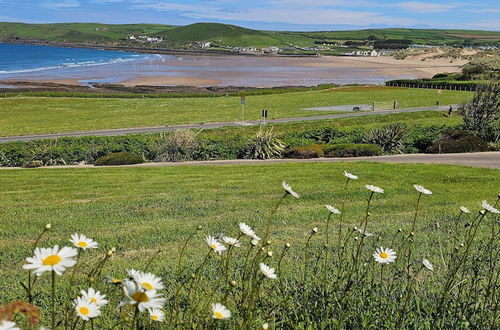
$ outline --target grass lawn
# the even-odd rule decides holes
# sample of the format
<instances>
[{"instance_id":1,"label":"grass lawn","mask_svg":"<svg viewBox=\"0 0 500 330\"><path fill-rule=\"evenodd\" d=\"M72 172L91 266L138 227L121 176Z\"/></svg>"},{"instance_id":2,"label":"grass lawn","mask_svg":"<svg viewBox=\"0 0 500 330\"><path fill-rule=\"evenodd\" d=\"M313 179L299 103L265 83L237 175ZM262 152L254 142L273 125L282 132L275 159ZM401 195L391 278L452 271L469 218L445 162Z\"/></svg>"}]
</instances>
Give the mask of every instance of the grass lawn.
<instances>
[{"instance_id":1,"label":"grass lawn","mask_svg":"<svg viewBox=\"0 0 500 330\"><path fill-rule=\"evenodd\" d=\"M326 214L325 204L340 206L344 178L341 172L346 169L359 176L359 180L351 182L345 215L348 224L358 224L363 217L368 191L362 187L366 184L372 184L385 188L385 193L374 197L368 230L380 235L380 242L374 244L387 244L398 227L408 232L411 223L417 194L412 185L418 183L433 191L432 196L423 196L417 230L425 235L419 235L416 254L423 253L429 247L435 246L438 233L434 225L436 221L447 226L458 213L458 206L463 205L476 212L482 199L495 203L500 181L497 170L441 165L395 165L371 163L310 163L305 164L287 163L259 165L182 167L0 170L0 269L1 305L11 300L24 297L18 281L23 260L30 255L30 246L45 224L50 222L54 229L42 239L40 246L67 245L70 234L76 232L83 233L95 239L103 246L117 246L118 252L112 261L113 269L140 268L157 248L164 251L153 264L151 270L168 277L177 258L180 245L199 224L204 227L187 250L190 262L200 262L206 247L202 239L205 235L223 232L237 236L237 223L245 222L256 228L257 233L263 231L264 218L283 193L280 183L284 179L303 197L298 200L287 198L274 219L271 238L279 247L284 242L291 242L298 252L304 244L309 230L315 226L320 227L316 245L322 242ZM439 265L438 257L430 253L427 257Z\"/></svg>"},{"instance_id":2,"label":"grass lawn","mask_svg":"<svg viewBox=\"0 0 500 330\"><path fill-rule=\"evenodd\" d=\"M79 98L66 98L20 97L0 99L0 136L36 134L119 128L168 125L174 124L234 121L241 120L241 112L239 97L156 99ZM346 87L329 90L270 95L252 96L247 97L245 112L245 120L260 119L261 109L269 109L269 118L279 118L320 115L329 113L324 111L307 111L302 108L350 104L369 104L374 101L385 102L397 100L400 107L434 106L438 97L441 105L463 102L471 98L472 92L444 91L440 95L434 90L381 87Z\"/></svg>"}]
</instances>

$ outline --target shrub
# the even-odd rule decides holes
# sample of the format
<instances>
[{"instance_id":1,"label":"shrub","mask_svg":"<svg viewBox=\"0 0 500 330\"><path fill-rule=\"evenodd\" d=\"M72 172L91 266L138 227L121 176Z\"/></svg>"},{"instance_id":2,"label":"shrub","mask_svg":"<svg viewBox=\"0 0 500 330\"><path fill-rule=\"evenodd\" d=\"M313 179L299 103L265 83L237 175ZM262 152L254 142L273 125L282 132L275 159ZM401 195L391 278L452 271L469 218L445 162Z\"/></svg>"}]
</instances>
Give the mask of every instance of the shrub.
<instances>
[{"instance_id":1,"label":"shrub","mask_svg":"<svg viewBox=\"0 0 500 330\"><path fill-rule=\"evenodd\" d=\"M161 133L152 147L153 159L157 161L163 161L172 162L192 160L196 149L199 147L199 143L194 132L190 130L179 130L171 133Z\"/></svg>"},{"instance_id":2,"label":"shrub","mask_svg":"<svg viewBox=\"0 0 500 330\"><path fill-rule=\"evenodd\" d=\"M44 165L42 161L38 160L32 160L22 165L22 168L35 168L40 167Z\"/></svg>"},{"instance_id":3,"label":"shrub","mask_svg":"<svg viewBox=\"0 0 500 330\"><path fill-rule=\"evenodd\" d=\"M286 152L285 156L288 158L301 159L306 159L323 157L324 154L323 145L315 144L314 144L302 147L296 147L292 148Z\"/></svg>"},{"instance_id":4,"label":"shrub","mask_svg":"<svg viewBox=\"0 0 500 330\"><path fill-rule=\"evenodd\" d=\"M273 131L273 128L266 131L261 127L255 138L247 140L247 144L246 149L244 154L244 158L251 159L263 159L280 158L282 155L285 149L284 143L281 141Z\"/></svg>"},{"instance_id":5,"label":"shrub","mask_svg":"<svg viewBox=\"0 0 500 330\"><path fill-rule=\"evenodd\" d=\"M367 143L375 144L380 146L384 152L395 152L403 150L403 140L407 134L408 129L406 125L402 123L395 123L378 128L370 130L365 140Z\"/></svg>"},{"instance_id":6,"label":"shrub","mask_svg":"<svg viewBox=\"0 0 500 330\"><path fill-rule=\"evenodd\" d=\"M116 153L112 153L98 158L95 162L95 166L112 165L126 165L143 163L144 161L143 157L129 152L120 152Z\"/></svg>"},{"instance_id":7,"label":"shrub","mask_svg":"<svg viewBox=\"0 0 500 330\"><path fill-rule=\"evenodd\" d=\"M371 144L338 144L334 145L330 145L325 147L324 151L325 157L349 157L372 156L377 156L383 154L383 151L380 146Z\"/></svg>"},{"instance_id":8,"label":"shrub","mask_svg":"<svg viewBox=\"0 0 500 330\"><path fill-rule=\"evenodd\" d=\"M471 152L475 152L488 151L489 147L487 142L481 138L469 132L461 130L453 130L443 134L438 142L437 142L428 149L428 152L433 153L452 153Z\"/></svg>"}]
</instances>

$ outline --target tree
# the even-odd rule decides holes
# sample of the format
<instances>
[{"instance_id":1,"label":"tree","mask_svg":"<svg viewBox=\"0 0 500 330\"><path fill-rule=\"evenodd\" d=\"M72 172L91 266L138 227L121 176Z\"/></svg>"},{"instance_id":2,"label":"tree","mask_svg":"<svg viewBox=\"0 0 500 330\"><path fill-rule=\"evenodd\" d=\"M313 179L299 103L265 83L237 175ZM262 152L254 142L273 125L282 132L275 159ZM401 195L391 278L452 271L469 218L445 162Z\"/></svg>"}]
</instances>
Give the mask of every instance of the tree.
<instances>
[{"instance_id":1,"label":"tree","mask_svg":"<svg viewBox=\"0 0 500 330\"><path fill-rule=\"evenodd\" d=\"M492 82L487 85L478 85L477 89L471 102L462 104L458 110L458 112L462 117L464 122L463 126L465 130L468 130L473 132L479 136L487 138L495 122L496 121L500 120L500 83L496 82Z\"/></svg>"}]
</instances>

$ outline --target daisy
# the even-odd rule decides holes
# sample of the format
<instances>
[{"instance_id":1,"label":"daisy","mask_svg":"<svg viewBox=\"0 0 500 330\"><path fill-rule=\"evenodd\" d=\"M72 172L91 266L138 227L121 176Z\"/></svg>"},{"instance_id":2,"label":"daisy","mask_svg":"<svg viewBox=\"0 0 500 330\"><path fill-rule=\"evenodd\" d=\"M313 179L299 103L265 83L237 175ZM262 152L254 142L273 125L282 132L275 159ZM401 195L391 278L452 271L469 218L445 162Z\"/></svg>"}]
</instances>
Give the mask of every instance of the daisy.
<instances>
[{"instance_id":1,"label":"daisy","mask_svg":"<svg viewBox=\"0 0 500 330\"><path fill-rule=\"evenodd\" d=\"M225 236L223 237L223 241L227 244L231 246L240 247L241 247L241 242L234 238L229 237Z\"/></svg>"},{"instance_id":2,"label":"daisy","mask_svg":"<svg viewBox=\"0 0 500 330\"><path fill-rule=\"evenodd\" d=\"M122 279L109 276L106 279L108 283L115 284L120 284L122 283Z\"/></svg>"},{"instance_id":3,"label":"daisy","mask_svg":"<svg viewBox=\"0 0 500 330\"><path fill-rule=\"evenodd\" d=\"M275 273L275 269L271 268L263 263L259 263L260 271L261 271L263 275L271 279L276 279L277 277L277 275Z\"/></svg>"},{"instance_id":4,"label":"daisy","mask_svg":"<svg viewBox=\"0 0 500 330\"><path fill-rule=\"evenodd\" d=\"M488 203L486 202L488 201L483 200L482 203L482 207L486 210L492 213L496 214L500 214L500 211Z\"/></svg>"},{"instance_id":5,"label":"daisy","mask_svg":"<svg viewBox=\"0 0 500 330\"><path fill-rule=\"evenodd\" d=\"M366 237L374 236L373 235L373 233L371 233L360 228L358 228L357 231L364 235Z\"/></svg>"},{"instance_id":6,"label":"daisy","mask_svg":"<svg viewBox=\"0 0 500 330\"><path fill-rule=\"evenodd\" d=\"M354 180L357 180L358 178L358 176L352 174L346 171L344 171L343 174L346 178Z\"/></svg>"},{"instance_id":7,"label":"daisy","mask_svg":"<svg viewBox=\"0 0 500 330\"><path fill-rule=\"evenodd\" d=\"M219 254L220 255L227 249L223 244L219 242L216 238L209 235L210 236L207 236L205 240L209 247L213 249L214 252Z\"/></svg>"},{"instance_id":8,"label":"daisy","mask_svg":"<svg viewBox=\"0 0 500 330\"><path fill-rule=\"evenodd\" d=\"M376 186L370 185L365 185L365 188L373 192L374 193L384 193L384 189L381 188Z\"/></svg>"},{"instance_id":9,"label":"daisy","mask_svg":"<svg viewBox=\"0 0 500 330\"><path fill-rule=\"evenodd\" d=\"M433 266L427 259L423 259L422 262L425 267L426 269L427 267L427 269L432 271L433 270Z\"/></svg>"},{"instance_id":10,"label":"daisy","mask_svg":"<svg viewBox=\"0 0 500 330\"><path fill-rule=\"evenodd\" d=\"M299 197L300 199L300 195L293 191L291 187L284 181L283 180L282 185L286 192L286 194L289 194L298 199Z\"/></svg>"},{"instance_id":11,"label":"daisy","mask_svg":"<svg viewBox=\"0 0 500 330\"><path fill-rule=\"evenodd\" d=\"M464 213L471 213L471 211L465 207L464 206L460 206L460 211Z\"/></svg>"},{"instance_id":12,"label":"daisy","mask_svg":"<svg viewBox=\"0 0 500 330\"><path fill-rule=\"evenodd\" d=\"M151 273L144 273L140 272L136 275L135 275L133 279L134 279L136 283L142 287L143 289L147 291L152 290L156 290L156 291L164 289L164 286L162 282L161 278L158 277Z\"/></svg>"},{"instance_id":13,"label":"daisy","mask_svg":"<svg viewBox=\"0 0 500 330\"><path fill-rule=\"evenodd\" d=\"M430 195L433 193L429 190L424 188L423 186L415 184L416 185L413 185L416 190L420 193L428 195Z\"/></svg>"},{"instance_id":14,"label":"daisy","mask_svg":"<svg viewBox=\"0 0 500 330\"><path fill-rule=\"evenodd\" d=\"M240 231L245 235L253 238L257 237L254 231L251 227L244 223L240 223L239 226Z\"/></svg>"},{"instance_id":15,"label":"daisy","mask_svg":"<svg viewBox=\"0 0 500 330\"><path fill-rule=\"evenodd\" d=\"M71 235L71 239L69 241L74 244L75 247L80 248L84 250L98 247L98 243L91 239L83 235L79 235L75 233L76 234Z\"/></svg>"},{"instance_id":16,"label":"daisy","mask_svg":"<svg viewBox=\"0 0 500 330\"><path fill-rule=\"evenodd\" d=\"M82 296L74 300L74 304L76 313L82 320L87 321L100 315L100 310L98 306L94 303L90 302L89 303L87 298Z\"/></svg>"},{"instance_id":17,"label":"daisy","mask_svg":"<svg viewBox=\"0 0 500 330\"><path fill-rule=\"evenodd\" d=\"M328 210L329 211L334 214L341 214L341 211L340 211L334 207L330 205L325 205Z\"/></svg>"},{"instance_id":18,"label":"daisy","mask_svg":"<svg viewBox=\"0 0 500 330\"><path fill-rule=\"evenodd\" d=\"M54 271L57 275L62 275L66 268L74 266L77 262L74 258L78 253L76 249L69 247L64 247L59 250L59 246L57 245L52 248L36 248L34 252L34 256L26 258L27 264L23 265L23 269L33 269L35 274L39 276L48 271Z\"/></svg>"},{"instance_id":19,"label":"daisy","mask_svg":"<svg viewBox=\"0 0 500 330\"><path fill-rule=\"evenodd\" d=\"M165 304L166 300L159 295L155 290L144 291L138 284L132 281L125 281L124 286L125 300L121 304L125 304L138 305L139 311L143 312L143 311L147 309L160 308Z\"/></svg>"},{"instance_id":20,"label":"daisy","mask_svg":"<svg viewBox=\"0 0 500 330\"><path fill-rule=\"evenodd\" d=\"M19 330L21 329L15 326L17 325L13 322L5 320L1 321L0 322L0 330Z\"/></svg>"},{"instance_id":21,"label":"daisy","mask_svg":"<svg viewBox=\"0 0 500 330\"><path fill-rule=\"evenodd\" d=\"M162 322L165 320L165 315L163 311L157 308L152 308L154 309L149 309L148 311L150 315L150 318L155 321Z\"/></svg>"},{"instance_id":22,"label":"daisy","mask_svg":"<svg viewBox=\"0 0 500 330\"><path fill-rule=\"evenodd\" d=\"M137 276L141 274L141 272L137 270L133 269L129 269L131 270L127 270L127 274L129 278L133 279Z\"/></svg>"},{"instance_id":23,"label":"daisy","mask_svg":"<svg viewBox=\"0 0 500 330\"><path fill-rule=\"evenodd\" d=\"M396 258L396 252L389 248L385 249L382 247L376 249L376 251L373 255L376 261L382 264L394 262Z\"/></svg>"},{"instance_id":24,"label":"daisy","mask_svg":"<svg viewBox=\"0 0 500 330\"><path fill-rule=\"evenodd\" d=\"M225 308L227 307L219 303L215 303L213 304L212 305L212 317L215 319L223 320L224 319L228 319L231 317L231 313L229 309Z\"/></svg>"},{"instance_id":25,"label":"daisy","mask_svg":"<svg viewBox=\"0 0 500 330\"><path fill-rule=\"evenodd\" d=\"M81 289L81 293L82 297L86 298L87 302L96 304L99 307L106 305L109 302L104 298L107 297L99 292L101 291L95 291L95 289L91 288L90 288L86 291Z\"/></svg>"}]
</instances>

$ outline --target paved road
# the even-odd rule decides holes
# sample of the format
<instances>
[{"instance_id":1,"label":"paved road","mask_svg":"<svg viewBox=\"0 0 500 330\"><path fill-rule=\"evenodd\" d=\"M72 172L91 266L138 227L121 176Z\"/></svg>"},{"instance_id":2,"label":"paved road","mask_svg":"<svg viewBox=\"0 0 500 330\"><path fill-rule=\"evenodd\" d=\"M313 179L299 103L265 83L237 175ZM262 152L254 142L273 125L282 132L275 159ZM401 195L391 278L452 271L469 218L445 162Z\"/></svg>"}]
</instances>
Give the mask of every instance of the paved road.
<instances>
[{"instance_id":1,"label":"paved road","mask_svg":"<svg viewBox=\"0 0 500 330\"><path fill-rule=\"evenodd\" d=\"M308 163L321 162L325 163L332 162L367 162L400 163L412 163L462 165L463 166L478 167L500 169L500 151L496 152L467 153L447 154L411 154L393 155L369 157L341 158L297 159L283 159L261 160L227 160L205 161L172 162L146 163L142 164L121 166L122 167L161 167L184 166L200 166L223 165L260 165L278 163ZM69 166L57 166L45 167L50 169L61 168L96 168L92 165L71 165ZM5 167L0 169L13 169Z\"/></svg>"},{"instance_id":2,"label":"paved road","mask_svg":"<svg viewBox=\"0 0 500 330\"><path fill-rule=\"evenodd\" d=\"M222 122L215 123L195 124L174 125L151 127L127 128L119 129L111 129L91 131L61 133L34 135L0 137L0 143L19 141L26 141L44 139L53 139L63 137L101 136L114 136L130 134L147 133L170 131L184 129L205 129L227 127L253 126L262 124L262 120L256 120L252 121ZM366 112L359 112L300 117L275 119L267 120L267 123L282 123L308 121L354 117L369 116L398 113L428 111L440 111L447 110L450 106L442 106L438 107L427 107L409 108L390 110L381 110Z\"/></svg>"}]
</instances>

